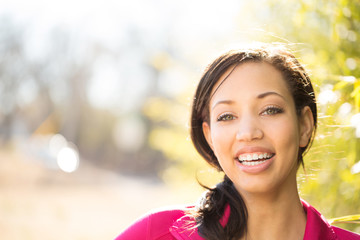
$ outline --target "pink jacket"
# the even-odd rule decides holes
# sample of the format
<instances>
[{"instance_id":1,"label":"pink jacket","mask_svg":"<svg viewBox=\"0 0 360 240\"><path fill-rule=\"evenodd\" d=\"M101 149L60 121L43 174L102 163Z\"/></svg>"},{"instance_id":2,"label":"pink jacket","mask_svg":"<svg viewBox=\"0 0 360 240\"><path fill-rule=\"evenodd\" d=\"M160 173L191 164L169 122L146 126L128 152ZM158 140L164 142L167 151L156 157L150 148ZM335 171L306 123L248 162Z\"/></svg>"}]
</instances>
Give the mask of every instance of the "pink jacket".
<instances>
[{"instance_id":1,"label":"pink jacket","mask_svg":"<svg viewBox=\"0 0 360 240\"><path fill-rule=\"evenodd\" d=\"M118 236L115 240L204 240L198 233L191 218L186 215L186 209L175 209L169 210L159 211L148 215L140 219ZM313 207L304 201L302 201L304 209L307 214L307 220L304 238L304 240L360 240L360 235L328 224L324 217ZM227 207L223 217L220 221L221 225L225 226L230 214L230 207Z\"/></svg>"}]
</instances>

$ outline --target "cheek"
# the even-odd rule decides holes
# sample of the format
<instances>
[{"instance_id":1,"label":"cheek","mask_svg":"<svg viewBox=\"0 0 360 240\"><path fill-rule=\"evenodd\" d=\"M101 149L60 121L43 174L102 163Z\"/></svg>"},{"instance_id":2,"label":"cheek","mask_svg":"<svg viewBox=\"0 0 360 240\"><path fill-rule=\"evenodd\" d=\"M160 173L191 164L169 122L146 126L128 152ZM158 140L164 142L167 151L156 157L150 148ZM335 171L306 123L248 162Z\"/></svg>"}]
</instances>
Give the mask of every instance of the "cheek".
<instances>
[{"instance_id":1,"label":"cheek","mask_svg":"<svg viewBox=\"0 0 360 240\"><path fill-rule=\"evenodd\" d=\"M231 153L231 150L232 142L234 134L231 128L227 127L224 127L214 126L211 133L214 152L220 162L224 156Z\"/></svg>"},{"instance_id":2,"label":"cheek","mask_svg":"<svg viewBox=\"0 0 360 240\"><path fill-rule=\"evenodd\" d=\"M271 139L272 137L273 141L282 152L289 152L289 150L297 150L299 147L299 131L297 127L297 121L289 117L286 121L282 121L276 122L270 127L269 126L267 134Z\"/></svg>"}]
</instances>

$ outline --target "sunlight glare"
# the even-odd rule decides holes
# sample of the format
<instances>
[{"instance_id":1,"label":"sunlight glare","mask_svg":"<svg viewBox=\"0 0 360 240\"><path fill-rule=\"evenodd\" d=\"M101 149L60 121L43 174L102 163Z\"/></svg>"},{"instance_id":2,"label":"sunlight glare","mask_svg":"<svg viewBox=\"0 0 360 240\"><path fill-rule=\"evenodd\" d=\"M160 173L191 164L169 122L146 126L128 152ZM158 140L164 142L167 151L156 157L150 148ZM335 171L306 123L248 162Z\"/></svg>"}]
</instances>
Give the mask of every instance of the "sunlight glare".
<instances>
[{"instance_id":1,"label":"sunlight glare","mask_svg":"<svg viewBox=\"0 0 360 240\"><path fill-rule=\"evenodd\" d=\"M57 161L59 168L65 172L71 173L72 172L76 171L79 165L79 156L77 152L73 149L69 147L65 147L61 149L57 155Z\"/></svg>"},{"instance_id":2,"label":"sunlight glare","mask_svg":"<svg viewBox=\"0 0 360 240\"><path fill-rule=\"evenodd\" d=\"M360 113L358 113L352 116L350 121L352 126L356 129L356 133L355 133L357 138L360 138Z\"/></svg>"},{"instance_id":3,"label":"sunlight glare","mask_svg":"<svg viewBox=\"0 0 360 240\"><path fill-rule=\"evenodd\" d=\"M62 149L67 146L67 141L63 135L59 134L56 134L52 136L49 142L49 149L51 156L56 157L60 151Z\"/></svg>"},{"instance_id":4,"label":"sunlight glare","mask_svg":"<svg viewBox=\"0 0 360 240\"><path fill-rule=\"evenodd\" d=\"M354 174L360 173L360 161L356 163L352 166L351 170L351 173Z\"/></svg>"},{"instance_id":5,"label":"sunlight glare","mask_svg":"<svg viewBox=\"0 0 360 240\"><path fill-rule=\"evenodd\" d=\"M327 84L322 87L322 88L319 95L318 96L318 103L322 105L325 105L329 103L336 103L338 99L338 95L331 89L333 89L333 85L329 84Z\"/></svg>"}]
</instances>

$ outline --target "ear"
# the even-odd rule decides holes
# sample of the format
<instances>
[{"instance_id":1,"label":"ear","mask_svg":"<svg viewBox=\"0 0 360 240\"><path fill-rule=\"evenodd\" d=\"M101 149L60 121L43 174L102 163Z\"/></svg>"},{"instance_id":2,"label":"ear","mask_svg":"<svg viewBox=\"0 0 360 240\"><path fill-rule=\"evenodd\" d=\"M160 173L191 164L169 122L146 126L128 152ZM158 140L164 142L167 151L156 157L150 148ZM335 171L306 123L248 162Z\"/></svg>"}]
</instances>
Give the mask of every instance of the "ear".
<instances>
[{"instance_id":1,"label":"ear","mask_svg":"<svg viewBox=\"0 0 360 240\"><path fill-rule=\"evenodd\" d=\"M203 133L207 142L213 151L212 137L211 139L211 131L209 123L208 124L205 120L202 124Z\"/></svg>"},{"instance_id":2,"label":"ear","mask_svg":"<svg viewBox=\"0 0 360 240\"><path fill-rule=\"evenodd\" d=\"M300 127L299 125L300 131L300 141L299 143L300 147L306 147L309 142L313 131L314 125L314 121L313 117L312 112L309 106L305 106L302 110L301 113L300 122L299 120Z\"/></svg>"}]
</instances>

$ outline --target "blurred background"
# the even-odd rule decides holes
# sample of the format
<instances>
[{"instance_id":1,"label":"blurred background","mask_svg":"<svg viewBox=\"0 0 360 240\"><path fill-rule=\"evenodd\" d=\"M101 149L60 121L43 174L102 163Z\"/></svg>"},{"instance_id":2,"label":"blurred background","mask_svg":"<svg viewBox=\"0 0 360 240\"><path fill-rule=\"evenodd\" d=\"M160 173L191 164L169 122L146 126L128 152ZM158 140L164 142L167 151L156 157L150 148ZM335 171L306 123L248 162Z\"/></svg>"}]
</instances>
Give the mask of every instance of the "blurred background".
<instances>
[{"instance_id":1,"label":"blurred background","mask_svg":"<svg viewBox=\"0 0 360 240\"><path fill-rule=\"evenodd\" d=\"M136 218L153 208L177 204L193 204L203 192L196 179L210 186L216 183L221 176L209 168L193 149L189 136L189 112L194 89L205 66L221 52L252 41L278 42L287 43L309 70L317 92L320 121L316 139L311 150L305 158L305 170L299 170L299 185L302 197L316 207L328 218L360 213L360 2L356 0L329 1L325 0L260 0L256 1L234 0L217 1L213 0L180 1L142 0L125 1L121 0L51 0L1 0L0 6L0 239L112 239ZM343 224L338 226L360 233L359 224Z\"/></svg>"}]
</instances>

